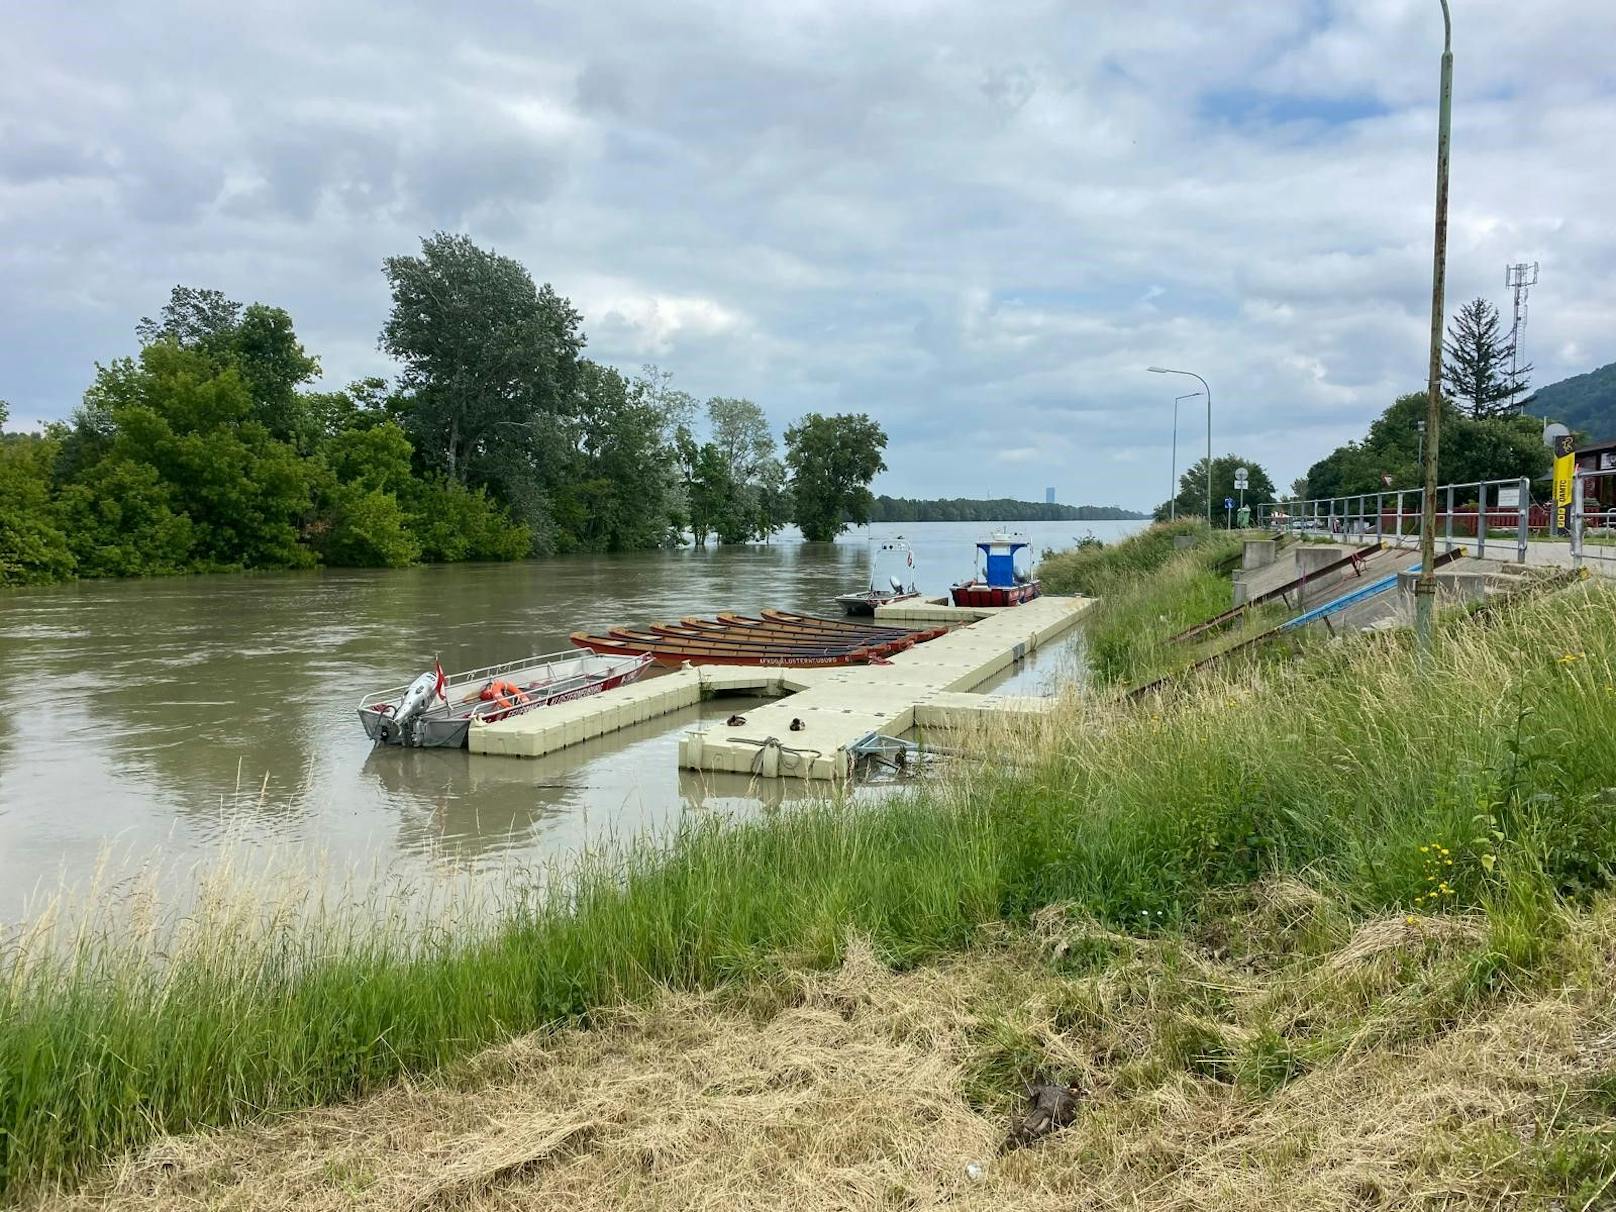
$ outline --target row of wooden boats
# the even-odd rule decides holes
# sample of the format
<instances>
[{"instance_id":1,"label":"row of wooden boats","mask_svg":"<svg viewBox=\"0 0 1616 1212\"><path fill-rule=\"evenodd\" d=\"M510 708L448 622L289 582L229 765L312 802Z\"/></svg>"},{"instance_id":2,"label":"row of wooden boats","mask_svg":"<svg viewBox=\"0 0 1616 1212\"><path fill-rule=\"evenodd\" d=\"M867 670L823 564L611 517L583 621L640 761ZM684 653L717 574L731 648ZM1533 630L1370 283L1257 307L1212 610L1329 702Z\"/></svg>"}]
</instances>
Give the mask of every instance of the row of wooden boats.
<instances>
[{"instance_id":1,"label":"row of wooden boats","mask_svg":"<svg viewBox=\"0 0 1616 1212\"><path fill-rule=\"evenodd\" d=\"M712 620L688 617L675 624L657 623L644 628L612 627L603 635L580 632L571 635L572 644L605 656L648 655L660 664L674 666L685 664L774 665L821 667L878 661L944 633L945 628L906 629L765 609L758 618L725 612Z\"/></svg>"}]
</instances>

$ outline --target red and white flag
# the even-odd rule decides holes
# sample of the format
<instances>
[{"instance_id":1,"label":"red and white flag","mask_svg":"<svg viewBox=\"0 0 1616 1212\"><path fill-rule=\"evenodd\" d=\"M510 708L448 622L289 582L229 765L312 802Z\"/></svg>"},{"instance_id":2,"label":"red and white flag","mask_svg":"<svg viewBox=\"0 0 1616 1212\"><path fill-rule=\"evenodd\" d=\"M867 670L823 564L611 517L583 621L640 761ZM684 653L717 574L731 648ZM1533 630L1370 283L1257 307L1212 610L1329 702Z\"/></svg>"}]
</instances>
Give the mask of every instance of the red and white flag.
<instances>
[{"instance_id":1,"label":"red and white flag","mask_svg":"<svg viewBox=\"0 0 1616 1212\"><path fill-rule=\"evenodd\" d=\"M434 662L435 681L434 690L434 696L447 702L445 690L446 680L439 658L435 655Z\"/></svg>"}]
</instances>

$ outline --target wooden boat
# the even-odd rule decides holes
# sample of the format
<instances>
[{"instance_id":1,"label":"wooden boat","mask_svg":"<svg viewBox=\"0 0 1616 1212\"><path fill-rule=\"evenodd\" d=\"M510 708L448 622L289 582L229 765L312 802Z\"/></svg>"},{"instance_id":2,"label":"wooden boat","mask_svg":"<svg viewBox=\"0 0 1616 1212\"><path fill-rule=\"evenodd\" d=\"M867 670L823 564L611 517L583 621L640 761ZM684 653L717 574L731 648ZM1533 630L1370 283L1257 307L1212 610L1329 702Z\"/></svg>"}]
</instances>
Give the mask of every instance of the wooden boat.
<instances>
[{"instance_id":1,"label":"wooden boat","mask_svg":"<svg viewBox=\"0 0 1616 1212\"><path fill-rule=\"evenodd\" d=\"M599 694L637 680L653 662L648 655L628 653L605 656L568 650L444 676L440 670L420 675L411 685L367 694L358 704L358 714L366 733L374 742L413 747L464 747L472 720L495 722L554 704Z\"/></svg>"},{"instance_id":2,"label":"wooden boat","mask_svg":"<svg viewBox=\"0 0 1616 1212\"><path fill-rule=\"evenodd\" d=\"M1040 596L1041 584L1031 573L1016 568L1016 556L1031 549L1025 535L995 532L976 543L978 572L971 580L955 584L952 588L953 605L964 607L1006 607L1019 605Z\"/></svg>"},{"instance_id":3,"label":"wooden boat","mask_svg":"<svg viewBox=\"0 0 1616 1212\"><path fill-rule=\"evenodd\" d=\"M762 621L791 623L804 628L839 633L850 631L868 635L904 635L917 637L917 641L932 639L947 633L948 628L942 626L927 628L910 628L862 623L849 620L823 618L770 609L762 611ZM722 614L718 617L723 621L760 622L732 614Z\"/></svg>"},{"instance_id":4,"label":"wooden boat","mask_svg":"<svg viewBox=\"0 0 1616 1212\"><path fill-rule=\"evenodd\" d=\"M686 619L677 627L659 625L652 628L654 632L674 637L687 637L707 639L730 638L742 643L767 642L794 642L806 638L817 640L835 640L842 638L832 633L803 633L783 625L764 622L738 625L732 628L713 621ZM869 637L871 644L900 651L917 643L917 636L909 634L896 634L889 636Z\"/></svg>"},{"instance_id":5,"label":"wooden boat","mask_svg":"<svg viewBox=\"0 0 1616 1212\"><path fill-rule=\"evenodd\" d=\"M654 623L643 628L611 627L603 636L581 632L571 635L572 643L600 654L645 654L665 665L700 664L832 666L881 660L941 633L938 628L922 632L848 624L835 620L767 611L762 619L723 614L716 620L685 618L676 623Z\"/></svg>"},{"instance_id":6,"label":"wooden boat","mask_svg":"<svg viewBox=\"0 0 1616 1212\"><path fill-rule=\"evenodd\" d=\"M913 578L914 558L912 548L900 535L893 540L870 540L870 576L867 588L836 596L836 601L848 616L873 617L879 606L919 597Z\"/></svg>"}]
</instances>

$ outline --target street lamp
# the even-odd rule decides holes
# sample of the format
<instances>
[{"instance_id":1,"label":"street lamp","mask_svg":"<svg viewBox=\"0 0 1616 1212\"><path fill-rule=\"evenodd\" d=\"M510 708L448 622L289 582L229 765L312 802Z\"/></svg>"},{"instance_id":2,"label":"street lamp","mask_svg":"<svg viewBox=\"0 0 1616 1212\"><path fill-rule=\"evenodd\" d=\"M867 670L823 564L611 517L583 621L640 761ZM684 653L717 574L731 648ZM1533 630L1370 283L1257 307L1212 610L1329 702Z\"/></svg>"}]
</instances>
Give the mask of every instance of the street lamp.
<instances>
[{"instance_id":1,"label":"street lamp","mask_svg":"<svg viewBox=\"0 0 1616 1212\"><path fill-rule=\"evenodd\" d=\"M1176 441L1178 425L1178 404L1184 400L1202 396L1201 391L1180 396L1175 398L1174 403L1170 492L1170 520L1176 520L1177 475L1176 470Z\"/></svg>"},{"instance_id":2,"label":"street lamp","mask_svg":"<svg viewBox=\"0 0 1616 1212\"><path fill-rule=\"evenodd\" d=\"M1208 525L1212 525L1212 440L1211 436L1212 396L1211 390L1205 379L1193 372L1156 366L1146 368L1151 373L1176 374L1194 378L1201 382L1207 399L1207 465L1206 510Z\"/></svg>"},{"instance_id":3,"label":"street lamp","mask_svg":"<svg viewBox=\"0 0 1616 1212\"><path fill-rule=\"evenodd\" d=\"M1444 50L1441 58L1431 314L1426 435L1422 457L1424 476L1421 543L1421 569L1415 586L1416 630L1417 647L1421 654L1429 657L1434 645L1435 546L1436 490L1440 418L1441 368L1449 178L1452 79L1451 18L1448 0L1440 0L1444 22Z\"/></svg>"}]
</instances>

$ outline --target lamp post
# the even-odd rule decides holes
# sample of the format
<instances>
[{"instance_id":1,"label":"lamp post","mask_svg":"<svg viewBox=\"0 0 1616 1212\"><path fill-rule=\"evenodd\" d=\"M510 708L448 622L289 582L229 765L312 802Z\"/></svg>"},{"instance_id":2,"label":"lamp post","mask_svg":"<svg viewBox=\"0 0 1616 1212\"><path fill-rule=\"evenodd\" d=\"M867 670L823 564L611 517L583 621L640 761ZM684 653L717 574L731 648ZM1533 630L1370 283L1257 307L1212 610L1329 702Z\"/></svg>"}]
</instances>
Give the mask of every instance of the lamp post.
<instances>
[{"instance_id":1,"label":"lamp post","mask_svg":"<svg viewBox=\"0 0 1616 1212\"><path fill-rule=\"evenodd\" d=\"M1206 511L1208 525L1212 525L1212 442L1211 438L1212 396L1211 390L1205 379L1194 372L1157 366L1151 366L1146 369L1151 373L1176 374L1194 378L1201 382L1207 401L1207 458Z\"/></svg>"},{"instance_id":2,"label":"lamp post","mask_svg":"<svg viewBox=\"0 0 1616 1212\"><path fill-rule=\"evenodd\" d=\"M1170 484L1170 520L1176 520L1177 475L1176 470L1176 441L1178 425L1178 404L1184 400L1199 397L1202 393L1196 392L1174 398L1171 475Z\"/></svg>"},{"instance_id":3,"label":"lamp post","mask_svg":"<svg viewBox=\"0 0 1616 1212\"><path fill-rule=\"evenodd\" d=\"M1425 440L1423 452L1424 485L1422 506L1421 569L1415 586L1416 638L1418 651L1428 658L1434 645L1435 547L1436 488L1439 439L1442 341L1449 178L1452 79L1451 18L1448 0L1440 0L1444 23L1444 50L1441 58L1433 262L1433 274Z\"/></svg>"}]
</instances>

